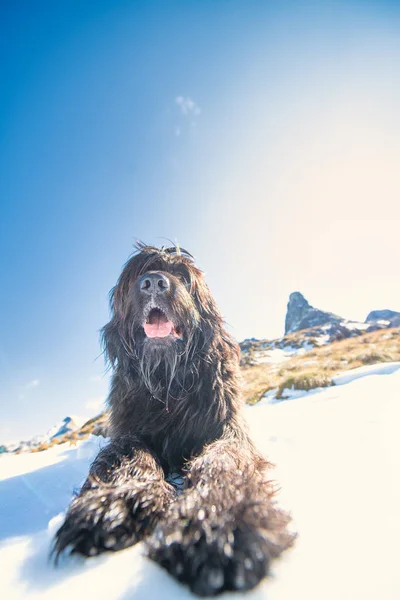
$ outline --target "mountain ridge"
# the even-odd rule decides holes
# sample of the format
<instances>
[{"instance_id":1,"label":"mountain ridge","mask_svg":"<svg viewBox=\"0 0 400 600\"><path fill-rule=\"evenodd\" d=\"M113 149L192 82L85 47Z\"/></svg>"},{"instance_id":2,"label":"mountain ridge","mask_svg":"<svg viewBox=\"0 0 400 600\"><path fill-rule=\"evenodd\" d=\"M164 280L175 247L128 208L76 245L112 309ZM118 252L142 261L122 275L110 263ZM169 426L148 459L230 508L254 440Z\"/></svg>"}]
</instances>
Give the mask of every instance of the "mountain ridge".
<instances>
[{"instance_id":1,"label":"mountain ridge","mask_svg":"<svg viewBox=\"0 0 400 600\"><path fill-rule=\"evenodd\" d=\"M373 310L368 314L364 322L359 322L347 319L331 312L324 311L311 305L300 291L295 291L290 294L285 319L285 326L284 335L311 328L328 324L335 326L343 326L361 330L372 331L379 328L400 326L400 312L387 309Z\"/></svg>"}]
</instances>

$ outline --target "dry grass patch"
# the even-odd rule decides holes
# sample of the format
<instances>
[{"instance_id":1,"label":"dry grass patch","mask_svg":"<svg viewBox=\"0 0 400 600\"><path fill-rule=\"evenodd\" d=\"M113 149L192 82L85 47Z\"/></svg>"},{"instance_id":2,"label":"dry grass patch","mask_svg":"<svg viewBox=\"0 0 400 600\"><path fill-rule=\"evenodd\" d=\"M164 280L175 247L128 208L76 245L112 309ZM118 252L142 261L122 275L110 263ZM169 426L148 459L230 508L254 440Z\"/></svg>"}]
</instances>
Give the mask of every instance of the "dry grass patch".
<instances>
[{"instance_id":1,"label":"dry grass patch","mask_svg":"<svg viewBox=\"0 0 400 600\"><path fill-rule=\"evenodd\" d=\"M247 403L253 404L259 401L265 393L273 389L281 390L285 387L293 387L294 383L289 386L285 383L294 378L296 385L306 385L311 387L305 388L294 387L296 389L309 389L331 385L332 378L337 374L360 366L385 362L400 361L400 328L382 330L346 339L319 347L315 347L301 356L296 355L279 365L265 363L242 368L242 374L244 382L244 395ZM310 369L310 358L313 362ZM309 340L304 337L302 341Z\"/></svg>"},{"instance_id":2,"label":"dry grass patch","mask_svg":"<svg viewBox=\"0 0 400 600\"><path fill-rule=\"evenodd\" d=\"M280 399L284 398L284 390L289 390L291 389L308 391L312 389L323 387L328 387L334 385L333 379L325 374L320 372L318 373L304 373L284 379L280 385L276 394L276 398Z\"/></svg>"},{"instance_id":3,"label":"dry grass patch","mask_svg":"<svg viewBox=\"0 0 400 600\"><path fill-rule=\"evenodd\" d=\"M395 360L394 355L389 353L382 353L375 350L370 350L369 352L358 354L354 356L350 357L349 362L352 364L356 362L365 365L370 365L382 362L390 362Z\"/></svg>"}]
</instances>

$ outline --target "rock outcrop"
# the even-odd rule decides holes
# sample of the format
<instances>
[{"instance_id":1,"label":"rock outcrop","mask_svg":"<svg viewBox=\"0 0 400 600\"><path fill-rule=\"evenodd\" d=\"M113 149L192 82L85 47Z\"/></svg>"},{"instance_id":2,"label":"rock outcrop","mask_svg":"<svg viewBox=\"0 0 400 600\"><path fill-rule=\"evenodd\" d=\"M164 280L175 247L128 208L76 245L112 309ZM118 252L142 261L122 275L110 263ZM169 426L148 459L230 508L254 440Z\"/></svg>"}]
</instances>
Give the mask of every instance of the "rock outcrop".
<instances>
[{"instance_id":1,"label":"rock outcrop","mask_svg":"<svg viewBox=\"0 0 400 600\"><path fill-rule=\"evenodd\" d=\"M340 324L343 320L342 318L332 313L323 311L313 307L308 302L300 292L292 292L289 297L285 322L285 335L302 330L331 323Z\"/></svg>"},{"instance_id":2,"label":"rock outcrop","mask_svg":"<svg viewBox=\"0 0 400 600\"><path fill-rule=\"evenodd\" d=\"M389 323L391 327L396 327L400 325L400 313L392 310L386 309L381 310L374 310L369 313L366 319L365 323L372 323L378 321L385 321Z\"/></svg>"}]
</instances>

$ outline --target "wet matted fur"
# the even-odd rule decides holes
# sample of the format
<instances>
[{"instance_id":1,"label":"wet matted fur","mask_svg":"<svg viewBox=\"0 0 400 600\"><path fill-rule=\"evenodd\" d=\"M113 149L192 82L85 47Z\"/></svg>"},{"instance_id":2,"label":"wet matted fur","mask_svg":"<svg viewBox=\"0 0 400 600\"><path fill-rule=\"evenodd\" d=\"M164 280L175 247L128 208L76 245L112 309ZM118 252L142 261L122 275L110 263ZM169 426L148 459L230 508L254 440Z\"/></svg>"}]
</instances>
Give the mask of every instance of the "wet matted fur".
<instances>
[{"instance_id":1,"label":"wet matted fur","mask_svg":"<svg viewBox=\"0 0 400 600\"><path fill-rule=\"evenodd\" d=\"M127 262L111 295L111 320L103 329L104 350L113 370L109 399L111 443L99 453L79 494L71 503L64 523L57 532L54 547L56 557L65 550L88 556L124 548L144 539L150 557L199 595L214 595L226 590L243 590L252 588L268 573L270 561L293 543L293 537L286 528L290 517L275 505L274 487L269 474L271 465L257 450L250 439L241 410L243 401L240 390L239 347L225 329L221 315L199 269L188 252L177 247L160 249L140 244L136 252ZM183 473L185 484L181 494L168 480L169 474Z\"/></svg>"}]
</instances>

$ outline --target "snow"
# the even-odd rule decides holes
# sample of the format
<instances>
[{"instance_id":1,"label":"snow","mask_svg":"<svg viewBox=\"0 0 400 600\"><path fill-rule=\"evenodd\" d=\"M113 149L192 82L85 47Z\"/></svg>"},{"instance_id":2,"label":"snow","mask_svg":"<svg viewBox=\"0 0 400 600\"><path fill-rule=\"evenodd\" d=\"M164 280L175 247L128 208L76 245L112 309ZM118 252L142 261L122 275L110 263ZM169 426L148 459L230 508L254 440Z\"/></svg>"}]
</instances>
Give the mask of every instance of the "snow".
<instances>
[{"instance_id":1,"label":"snow","mask_svg":"<svg viewBox=\"0 0 400 600\"><path fill-rule=\"evenodd\" d=\"M400 533L400 485L398 476L400 465L399 416L400 362L355 369L337 378L338 385L311 393L305 393L294 401L269 405L265 402L245 409L256 442L277 466L273 474L282 486L280 502L292 510L299 536L296 546L274 565L274 575L245 596L252 600L288 600L299 598L333 600L392 600L400 598L400 571L398 567L398 541ZM1 597L8 600L33 599L93 598L97 600L164 599L185 599L193 597L165 572L144 557L142 545L114 554L86 560L65 558L58 569L54 569L48 559L49 543L74 488L79 487L87 473L89 464L104 440L93 437L72 447L65 443L40 453L0 456L0 537ZM226 598L243 597L239 594L225 594Z\"/></svg>"},{"instance_id":2,"label":"snow","mask_svg":"<svg viewBox=\"0 0 400 600\"><path fill-rule=\"evenodd\" d=\"M400 362L393 362L391 363L387 363L372 365L364 366L353 369L343 373L333 378L335 385L342 385L350 382L361 377L375 375L390 374L400 369Z\"/></svg>"},{"instance_id":3,"label":"snow","mask_svg":"<svg viewBox=\"0 0 400 600\"><path fill-rule=\"evenodd\" d=\"M365 330L369 328L371 324L369 323L365 323L349 321L341 321L340 325L345 327L349 330L353 331L354 330Z\"/></svg>"},{"instance_id":4,"label":"snow","mask_svg":"<svg viewBox=\"0 0 400 600\"><path fill-rule=\"evenodd\" d=\"M296 350L291 347L287 346L283 348L276 348L266 351L261 351L255 354L255 359L257 363L270 364L278 364L285 361L293 356Z\"/></svg>"},{"instance_id":5,"label":"snow","mask_svg":"<svg viewBox=\"0 0 400 600\"><path fill-rule=\"evenodd\" d=\"M307 342L300 348L288 345L281 348L273 348L268 350L264 350L258 351L255 355L255 360L257 364L278 364L283 362L291 358L295 355L302 355L315 347L311 344Z\"/></svg>"},{"instance_id":6,"label":"snow","mask_svg":"<svg viewBox=\"0 0 400 600\"><path fill-rule=\"evenodd\" d=\"M324 334L314 338L317 346L321 346L326 345L330 342L330 335L328 334Z\"/></svg>"}]
</instances>

